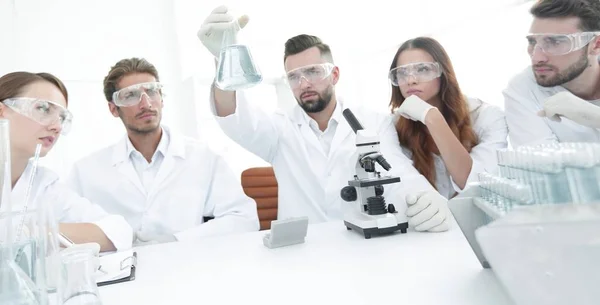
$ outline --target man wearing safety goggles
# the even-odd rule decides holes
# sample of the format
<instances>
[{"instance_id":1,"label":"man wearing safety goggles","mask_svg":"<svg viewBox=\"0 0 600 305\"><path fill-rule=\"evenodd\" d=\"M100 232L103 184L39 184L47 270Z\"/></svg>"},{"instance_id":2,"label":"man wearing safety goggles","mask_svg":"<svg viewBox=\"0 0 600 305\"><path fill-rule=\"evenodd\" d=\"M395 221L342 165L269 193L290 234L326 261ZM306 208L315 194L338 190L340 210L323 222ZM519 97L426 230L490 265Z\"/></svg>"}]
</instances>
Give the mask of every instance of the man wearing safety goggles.
<instances>
[{"instance_id":1,"label":"man wearing safety goggles","mask_svg":"<svg viewBox=\"0 0 600 305\"><path fill-rule=\"evenodd\" d=\"M506 116L509 127L509 137L513 147L544 143L567 142L600 142L600 66L599 62L600 50L600 2L596 0L541 0L531 8L531 13L534 17L529 33L526 37L527 49L531 59L531 66L511 80L508 86L504 91Z\"/></svg>"},{"instance_id":2,"label":"man wearing safety goggles","mask_svg":"<svg viewBox=\"0 0 600 305\"><path fill-rule=\"evenodd\" d=\"M364 126L379 134L382 152L392 167L390 174L402 176L402 183L387 185L385 191L386 201L394 204L400 213L404 213L406 207L404 194L399 189L404 185L410 185L416 191L422 188L430 188L428 182L415 170L399 148L397 135L389 115L377 114L362 107L352 107L336 95L335 87L340 77L340 70L334 63L330 48L317 37L309 35L299 35L289 39L285 44L284 59L285 78L297 103L290 112L279 110L272 114L265 113L255 105L261 101L248 101L243 90L235 91L223 91L213 86L211 92L211 108L216 120L227 136L246 149L272 165L278 184L277 219L306 216L313 223L342 219L344 210L350 206L341 199L340 191L354 175L356 144L356 136L341 113L346 108L350 108ZM199 38L208 51L218 58L224 32L230 28L234 19L226 6L219 6L206 18L198 33ZM245 15L238 19L242 28L249 20Z\"/></svg>"},{"instance_id":3,"label":"man wearing safety goggles","mask_svg":"<svg viewBox=\"0 0 600 305\"><path fill-rule=\"evenodd\" d=\"M258 230L259 225L255 201L246 196L237 179L226 163L205 144L177 133L161 123L163 100L162 88L156 68L144 59L132 58L119 61L109 72L104 81L104 92L111 114L121 119L128 133L120 142L97 152L76 163L70 178L73 188L83 196L102 204L106 210L124 216L133 228L135 235L134 244L158 243L197 238L201 236L225 234Z\"/></svg>"}]
</instances>

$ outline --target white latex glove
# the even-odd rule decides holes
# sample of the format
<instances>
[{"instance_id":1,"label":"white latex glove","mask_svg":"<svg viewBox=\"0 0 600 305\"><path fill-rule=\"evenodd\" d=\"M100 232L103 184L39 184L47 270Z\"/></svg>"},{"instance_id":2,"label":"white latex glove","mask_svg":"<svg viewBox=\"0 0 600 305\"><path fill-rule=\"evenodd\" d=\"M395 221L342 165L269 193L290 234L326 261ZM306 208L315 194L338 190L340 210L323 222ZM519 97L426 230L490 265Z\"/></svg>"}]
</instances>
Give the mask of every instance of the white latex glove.
<instances>
[{"instance_id":1,"label":"white latex glove","mask_svg":"<svg viewBox=\"0 0 600 305\"><path fill-rule=\"evenodd\" d=\"M582 125L594 128L600 128L600 107L593 104L576 96L570 92L566 91L562 91L552 96L545 101L542 110L537 114L540 116L549 118L550 120L560 122L563 116Z\"/></svg>"},{"instance_id":2,"label":"white latex glove","mask_svg":"<svg viewBox=\"0 0 600 305\"><path fill-rule=\"evenodd\" d=\"M406 202L408 206L406 212L408 219L409 226L414 228L417 231L441 232L449 230L448 217L449 219L449 212L447 204L448 200L436 191L423 191L415 194L407 194L406 198Z\"/></svg>"},{"instance_id":3,"label":"white latex glove","mask_svg":"<svg viewBox=\"0 0 600 305\"><path fill-rule=\"evenodd\" d=\"M395 112L399 114L408 119L415 121L425 122L425 117L430 109L435 108L415 95L412 95L406 98L402 104Z\"/></svg>"},{"instance_id":4,"label":"white latex glove","mask_svg":"<svg viewBox=\"0 0 600 305\"><path fill-rule=\"evenodd\" d=\"M238 18L239 29L237 28L234 22L234 17L228 12L228 8L223 5L214 9L208 17L204 21L200 29L197 34L198 37L204 46L217 58L222 48L223 36L224 33L229 30L233 37L237 37L237 32L241 29L245 27L249 20L249 16L245 15Z\"/></svg>"},{"instance_id":5,"label":"white latex glove","mask_svg":"<svg viewBox=\"0 0 600 305\"><path fill-rule=\"evenodd\" d=\"M176 242L177 240L175 236L171 234L163 234L161 235L145 233L141 232L137 232L136 236L139 241L139 242L135 244L139 246L142 245L147 245L165 243L172 242Z\"/></svg>"}]
</instances>

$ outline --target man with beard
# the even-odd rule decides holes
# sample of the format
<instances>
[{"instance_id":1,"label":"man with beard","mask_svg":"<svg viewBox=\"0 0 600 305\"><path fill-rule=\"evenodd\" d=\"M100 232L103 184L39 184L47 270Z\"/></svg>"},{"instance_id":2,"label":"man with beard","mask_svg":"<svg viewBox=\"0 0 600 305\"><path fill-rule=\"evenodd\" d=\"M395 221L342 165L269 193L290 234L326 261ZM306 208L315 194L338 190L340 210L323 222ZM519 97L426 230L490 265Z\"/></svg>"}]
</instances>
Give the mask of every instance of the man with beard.
<instances>
[{"instance_id":1,"label":"man with beard","mask_svg":"<svg viewBox=\"0 0 600 305\"><path fill-rule=\"evenodd\" d=\"M531 58L531 66L511 80L504 92L506 117L509 128L509 136L512 147L544 143L569 142L600 142L600 66L599 62L600 46L600 2L596 0L543 0L535 4L531 9L531 13L534 17L528 37L528 51Z\"/></svg>"},{"instance_id":2,"label":"man with beard","mask_svg":"<svg viewBox=\"0 0 600 305\"><path fill-rule=\"evenodd\" d=\"M365 127L379 133L382 153L392 167L390 172L377 168L383 175L390 174L401 177L401 182L385 186L384 197L387 203L392 203L400 213L406 213L409 225L419 231L444 231L448 229L449 214L446 199L439 196L432 186L412 166L412 162L401 152L397 135L390 116L375 113L367 109L350 107L336 96L335 86L340 77L340 70L334 63L330 48L317 37L309 35L299 35L286 40L284 54L284 65L289 85L298 104L289 112L279 111L268 115L246 99L243 91L223 91L213 85L211 91L211 108L218 123L227 136L249 151L272 164L278 184L278 219L305 216L313 223L342 219L345 211L354 208L351 203L344 202L339 193L355 175L356 136L341 112L348 107ZM216 58L220 54L222 33L230 28L234 18L223 5L215 9L206 19L198 33L201 42ZM411 208L406 209L406 195L414 195ZM248 16L243 16L238 19L241 28L248 22Z\"/></svg>"},{"instance_id":3,"label":"man with beard","mask_svg":"<svg viewBox=\"0 0 600 305\"><path fill-rule=\"evenodd\" d=\"M176 133L160 123L163 107L162 88L156 68L144 59L132 58L119 61L110 71L104 80L104 92L111 114L122 121L128 134L118 143L94 153L76 163L73 168L69 181L72 187L82 196L96 202L111 213L122 215L134 229L134 245L192 239L203 236L236 233L259 230L259 225L255 201L245 195L238 180L222 158L211 151L206 144Z\"/></svg>"}]
</instances>

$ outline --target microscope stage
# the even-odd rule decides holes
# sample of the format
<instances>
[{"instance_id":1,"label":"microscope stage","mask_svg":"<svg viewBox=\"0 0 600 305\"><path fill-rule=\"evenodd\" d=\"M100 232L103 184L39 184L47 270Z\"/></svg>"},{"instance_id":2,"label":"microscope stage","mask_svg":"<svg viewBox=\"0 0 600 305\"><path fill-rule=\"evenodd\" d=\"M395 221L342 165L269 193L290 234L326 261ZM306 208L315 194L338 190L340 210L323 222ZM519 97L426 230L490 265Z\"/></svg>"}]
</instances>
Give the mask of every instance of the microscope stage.
<instances>
[{"instance_id":1,"label":"microscope stage","mask_svg":"<svg viewBox=\"0 0 600 305\"><path fill-rule=\"evenodd\" d=\"M349 186L360 187L366 187L380 185L387 184L396 183L401 181L399 177L381 177L377 178L364 179L356 180L352 180L348 181Z\"/></svg>"}]
</instances>

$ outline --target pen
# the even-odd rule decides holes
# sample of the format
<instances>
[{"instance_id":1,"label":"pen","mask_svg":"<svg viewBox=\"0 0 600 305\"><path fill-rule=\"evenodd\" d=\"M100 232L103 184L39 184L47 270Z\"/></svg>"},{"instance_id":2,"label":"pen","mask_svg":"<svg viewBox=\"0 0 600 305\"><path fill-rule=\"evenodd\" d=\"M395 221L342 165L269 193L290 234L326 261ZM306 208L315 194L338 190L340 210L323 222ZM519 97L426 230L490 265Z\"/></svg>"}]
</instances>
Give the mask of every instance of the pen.
<instances>
[{"instance_id":1,"label":"pen","mask_svg":"<svg viewBox=\"0 0 600 305\"><path fill-rule=\"evenodd\" d=\"M60 244L67 248L69 248L73 246L74 244L71 240L62 233L61 232L58 236L58 241L59 239Z\"/></svg>"}]
</instances>

